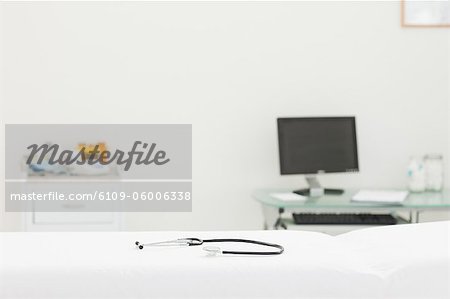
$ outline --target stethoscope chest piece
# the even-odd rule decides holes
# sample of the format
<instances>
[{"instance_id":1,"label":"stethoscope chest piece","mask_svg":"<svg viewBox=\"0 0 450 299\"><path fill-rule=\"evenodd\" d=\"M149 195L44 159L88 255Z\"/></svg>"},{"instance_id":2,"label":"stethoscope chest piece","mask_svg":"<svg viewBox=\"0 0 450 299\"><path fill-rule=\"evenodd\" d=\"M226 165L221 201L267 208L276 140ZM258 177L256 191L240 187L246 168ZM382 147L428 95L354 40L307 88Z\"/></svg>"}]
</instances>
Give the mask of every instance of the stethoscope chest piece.
<instances>
[{"instance_id":1,"label":"stethoscope chest piece","mask_svg":"<svg viewBox=\"0 0 450 299\"><path fill-rule=\"evenodd\" d=\"M203 250L206 251L208 256L216 256L222 254L222 251L220 247L216 246L207 246L203 247Z\"/></svg>"}]
</instances>

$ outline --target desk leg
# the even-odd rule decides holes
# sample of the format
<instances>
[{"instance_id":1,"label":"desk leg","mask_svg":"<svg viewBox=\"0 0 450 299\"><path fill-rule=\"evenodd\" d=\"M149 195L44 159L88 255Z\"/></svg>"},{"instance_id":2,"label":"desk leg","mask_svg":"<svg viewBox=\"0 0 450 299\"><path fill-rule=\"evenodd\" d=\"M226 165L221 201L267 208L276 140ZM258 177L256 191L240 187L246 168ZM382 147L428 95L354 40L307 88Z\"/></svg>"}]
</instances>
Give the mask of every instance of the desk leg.
<instances>
[{"instance_id":1,"label":"desk leg","mask_svg":"<svg viewBox=\"0 0 450 299\"><path fill-rule=\"evenodd\" d=\"M278 230L280 226L282 228L286 230L287 230L287 226L284 222L282 218L282 214L284 213L284 209L283 208L279 208L278 211L278 217L274 226L274 229L277 230Z\"/></svg>"},{"instance_id":2,"label":"desk leg","mask_svg":"<svg viewBox=\"0 0 450 299\"><path fill-rule=\"evenodd\" d=\"M409 222L412 223L419 223L419 219L420 213L422 211L417 210L413 211L412 209L409 213Z\"/></svg>"},{"instance_id":3,"label":"desk leg","mask_svg":"<svg viewBox=\"0 0 450 299\"><path fill-rule=\"evenodd\" d=\"M266 205L263 205L262 208L263 208L264 222L264 229L273 229L277 230L281 227L282 228L287 229L287 225L283 222L282 217L284 210L285 209L281 208L270 207Z\"/></svg>"}]
</instances>

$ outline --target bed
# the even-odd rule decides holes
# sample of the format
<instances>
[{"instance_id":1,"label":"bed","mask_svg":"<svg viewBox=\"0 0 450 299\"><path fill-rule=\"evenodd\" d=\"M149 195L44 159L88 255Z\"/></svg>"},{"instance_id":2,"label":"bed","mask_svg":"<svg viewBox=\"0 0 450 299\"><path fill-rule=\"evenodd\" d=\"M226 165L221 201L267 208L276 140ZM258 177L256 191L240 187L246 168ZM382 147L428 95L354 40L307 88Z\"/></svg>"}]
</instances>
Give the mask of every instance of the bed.
<instances>
[{"instance_id":1,"label":"bed","mask_svg":"<svg viewBox=\"0 0 450 299\"><path fill-rule=\"evenodd\" d=\"M449 242L450 222L400 225L359 230L334 237L319 233L298 231L162 232L140 232L0 233L0 298L243 298L450 298L450 257ZM285 248L285 253L278 256L207 256L200 246L177 248L146 248L140 251L133 245L135 241L158 241L191 236L203 238L235 237L255 239L282 244ZM238 244L221 244L225 248L242 246Z\"/></svg>"}]
</instances>

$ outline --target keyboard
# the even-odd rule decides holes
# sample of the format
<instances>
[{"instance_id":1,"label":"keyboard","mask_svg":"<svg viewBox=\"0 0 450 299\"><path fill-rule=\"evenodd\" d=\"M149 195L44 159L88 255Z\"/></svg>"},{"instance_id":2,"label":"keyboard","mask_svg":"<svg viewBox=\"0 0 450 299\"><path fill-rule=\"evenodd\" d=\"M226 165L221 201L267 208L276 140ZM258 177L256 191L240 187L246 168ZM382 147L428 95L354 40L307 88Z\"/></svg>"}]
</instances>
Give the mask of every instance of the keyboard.
<instances>
[{"instance_id":1,"label":"keyboard","mask_svg":"<svg viewBox=\"0 0 450 299\"><path fill-rule=\"evenodd\" d=\"M348 213L338 214L324 214L302 213L294 213L293 216L295 224L335 224L358 225L392 225L397 224L397 219L391 215L387 214L352 214Z\"/></svg>"}]
</instances>

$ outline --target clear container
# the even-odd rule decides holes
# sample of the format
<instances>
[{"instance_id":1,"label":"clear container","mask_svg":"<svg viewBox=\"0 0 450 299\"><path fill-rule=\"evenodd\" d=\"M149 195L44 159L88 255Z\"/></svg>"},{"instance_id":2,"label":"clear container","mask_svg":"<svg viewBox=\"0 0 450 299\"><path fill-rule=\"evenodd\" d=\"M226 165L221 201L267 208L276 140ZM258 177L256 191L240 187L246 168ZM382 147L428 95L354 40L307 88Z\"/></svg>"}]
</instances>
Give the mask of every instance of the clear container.
<instances>
[{"instance_id":1,"label":"clear container","mask_svg":"<svg viewBox=\"0 0 450 299\"><path fill-rule=\"evenodd\" d=\"M438 154L429 154L424 157L425 176L425 180L426 190L433 191L441 191L443 187L444 173L444 169L443 156Z\"/></svg>"},{"instance_id":2,"label":"clear container","mask_svg":"<svg viewBox=\"0 0 450 299\"><path fill-rule=\"evenodd\" d=\"M426 187L426 179L423 159L422 159L418 157L411 157L409 162L407 175L408 177L408 189L412 192L421 192L425 191Z\"/></svg>"}]
</instances>

